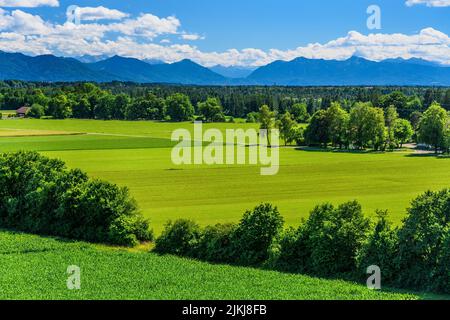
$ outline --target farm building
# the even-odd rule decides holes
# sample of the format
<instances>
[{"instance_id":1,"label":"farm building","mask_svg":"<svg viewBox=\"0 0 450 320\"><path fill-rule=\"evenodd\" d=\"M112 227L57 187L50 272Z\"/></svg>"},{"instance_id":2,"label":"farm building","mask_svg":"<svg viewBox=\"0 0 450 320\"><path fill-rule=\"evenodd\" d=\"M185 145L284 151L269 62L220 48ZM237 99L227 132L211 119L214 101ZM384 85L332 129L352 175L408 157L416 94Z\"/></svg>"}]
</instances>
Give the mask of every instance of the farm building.
<instances>
[{"instance_id":1,"label":"farm building","mask_svg":"<svg viewBox=\"0 0 450 320\"><path fill-rule=\"evenodd\" d=\"M22 118L26 117L26 116L30 109L29 107L22 107L16 110L16 116L20 118Z\"/></svg>"}]
</instances>

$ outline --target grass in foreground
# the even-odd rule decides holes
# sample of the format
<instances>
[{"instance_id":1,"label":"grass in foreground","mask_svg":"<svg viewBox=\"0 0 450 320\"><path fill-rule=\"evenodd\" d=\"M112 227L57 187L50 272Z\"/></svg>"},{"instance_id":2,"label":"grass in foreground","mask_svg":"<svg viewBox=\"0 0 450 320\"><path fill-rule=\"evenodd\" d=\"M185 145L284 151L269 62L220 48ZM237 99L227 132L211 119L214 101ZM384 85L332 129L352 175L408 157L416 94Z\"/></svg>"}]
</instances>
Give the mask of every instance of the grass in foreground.
<instances>
[{"instance_id":1,"label":"grass in foreground","mask_svg":"<svg viewBox=\"0 0 450 320\"><path fill-rule=\"evenodd\" d=\"M419 295L372 291L361 285L335 280L322 280L299 275L284 274L276 272L226 266L214 265L173 257L163 257L144 252L130 252L123 249L91 245L85 243L69 242L53 239L4 231L0 231L0 258L1 262L0 279L0 299L143 299L154 300L191 299L195 300L208 299L217 300L228 299L261 300L272 299L276 300L331 299L335 300L378 299L414 299L427 298L427 295ZM81 269L81 290L68 290L66 286L67 277L66 270L69 265L78 265Z\"/></svg>"}]
</instances>

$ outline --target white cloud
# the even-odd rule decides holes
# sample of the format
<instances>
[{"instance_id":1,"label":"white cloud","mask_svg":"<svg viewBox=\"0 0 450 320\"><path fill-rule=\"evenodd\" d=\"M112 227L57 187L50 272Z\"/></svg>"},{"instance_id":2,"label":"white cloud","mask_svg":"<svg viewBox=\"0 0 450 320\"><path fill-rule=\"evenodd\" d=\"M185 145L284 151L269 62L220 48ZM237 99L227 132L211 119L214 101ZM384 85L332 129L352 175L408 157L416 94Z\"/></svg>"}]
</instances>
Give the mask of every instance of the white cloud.
<instances>
[{"instance_id":1,"label":"white cloud","mask_svg":"<svg viewBox=\"0 0 450 320\"><path fill-rule=\"evenodd\" d=\"M184 40L191 41L202 40L206 39L204 37L197 34L182 34L181 37Z\"/></svg>"},{"instance_id":2,"label":"white cloud","mask_svg":"<svg viewBox=\"0 0 450 320\"><path fill-rule=\"evenodd\" d=\"M129 14L113 9L111 9L101 6L97 7L78 7L75 12L82 21L110 20L120 20L129 16Z\"/></svg>"},{"instance_id":3,"label":"white cloud","mask_svg":"<svg viewBox=\"0 0 450 320\"><path fill-rule=\"evenodd\" d=\"M180 31L181 23L176 17L171 16L163 18L147 13L133 18L124 18L120 21L106 23L92 22L79 25L69 22L58 24L45 21L39 16L30 14L20 10L8 11L0 9L0 50L11 52L21 52L32 55L51 53L64 56L99 55L119 55L144 59L155 59L172 62L187 58L208 66L217 65L258 66L267 64L276 60L290 60L300 57L344 60L354 55L377 61L389 58L418 58L450 65L450 39L448 35L433 28L425 28L416 34L408 35L399 33L393 34L377 33L366 35L352 30L344 36L325 43L312 43L289 50L248 48L240 50L232 48L221 52L206 52L191 44L172 44L167 36L176 35L185 40L202 39L197 34Z\"/></svg>"},{"instance_id":4,"label":"white cloud","mask_svg":"<svg viewBox=\"0 0 450 320\"><path fill-rule=\"evenodd\" d=\"M0 7L26 7L31 8L44 6L59 7L59 0L0 0Z\"/></svg>"},{"instance_id":5,"label":"white cloud","mask_svg":"<svg viewBox=\"0 0 450 320\"><path fill-rule=\"evenodd\" d=\"M446 7L450 6L450 0L407 0L406 3L407 6L412 6L417 5L424 4L429 7Z\"/></svg>"}]
</instances>

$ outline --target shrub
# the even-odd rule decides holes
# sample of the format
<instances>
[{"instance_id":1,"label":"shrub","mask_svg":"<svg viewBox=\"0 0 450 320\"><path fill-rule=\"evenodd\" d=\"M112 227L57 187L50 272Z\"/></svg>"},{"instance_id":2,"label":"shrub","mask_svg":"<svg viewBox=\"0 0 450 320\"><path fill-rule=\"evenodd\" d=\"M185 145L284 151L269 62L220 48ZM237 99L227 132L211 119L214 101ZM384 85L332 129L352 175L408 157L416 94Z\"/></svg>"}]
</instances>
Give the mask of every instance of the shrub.
<instances>
[{"instance_id":1,"label":"shrub","mask_svg":"<svg viewBox=\"0 0 450 320\"><path fill-rule=\"evenodd\" d=\"M284 221L277 208L269 204L261 204L251 211L246 211L238 226L234 231L232 236L233 248L235 255L236 263L244 265L258 265L266 261L269 256L269 252L274 240L278 237L283 226Z\"/></svg>"},{"instance_id":2,"label":"shrub","mask_svg":"<svg viewBox=\"0 0 450 320\"><path fill-rule=\"evenodd\" d=\"M165 226L164 230L160 237L156 240L154 252L161 254L170 254L182 256L196 256L195 251L198 246L201 234L201 230L198 224L190 220L181 219L174 222L169 221Z\"/></svg>"},{"instance_id":3,"label":"shrub","mask_svg":"<svg viewBox=\"0 0 450 320\"><path fill-rule=\"evenodd\" d=\"M372 232L367 241L364 245L358 257L358 263L360 274L366 276L367 268L372 265L380 267L382 275L383 283L393 284L398 271L395 263L395 259L398 254L398 243L397 230L392 228L391 224L387 219L387 211L377 211L378 221L373 232Z\"/></svg>"},{"instance_id":4,"label":"shrub","mask_svg":"<svg viewBox=\"0 0 450 320\"><path fill-rule=\"evenodd\" d=\"M356 260L357 255L367 237L370 226L370 221L364 217L359 203L355 201L343 204L336 208L329 204L320 205L313 209L308 220L303 224L299 228L296 232L290 231L281 242L279 267L291 271L308 273L313 275L337 277L341 275L346 276L352 275L356 270L357 265Z\"/></svg>"},{"instance_id":5,"label":"shrub","mask_svg":"<svg viewBox=\"0 0 450 320\"><path fill-rule=\"evenodd\" d=\"M246 121L248 123L256 123L258 122L259 114L258 112L251 112L247 114Z\"/></svg>"},{"instance_id":6,"label":"shrub","mask_svg":"<svg viewBox=\"0 0 450 320\"><path fill-rule=\"evenodd\" d=\"M233 224L216 224L218 225L206 227L203 231L197 247L195 257L202 260L220 263L233 263L235 259L232 244L232 237L237 226Z\"/></svg>"},{"instance_id":7,"label":"shrub","mask_svg":"<svg viewBox=\"0 0 450 320\"><path fill-rule=\"evenodd\" d=\"M304 236L305 234L302 229L303 225L298 229L290 228L285 231L281 238L279 245L279 249L278 256L274 263L274 267L280 270L289 272L300 273L307 273L307 264L310 257L310 250L307 250L306 243Z\"/></svg>"},{"instance_id":8,"label":"shrub","mask_svg":"<svg viewBox=\"0 0 450 320\"><path fill-rule=\"evenodd\" d=\"M441 258L445 250L445 246L448 236L448 232L450 225L450 190L446 189L439 192L433 192L429 191L414 200L406 218L399 232L399 253L397 258L397 262L401 271L398 276L397 286L426 290L436 287L446 287L447 283L438 283L438 279L443 279L442 271L438 265Z\"/></svg>"},{"instance_id":9,"label":"shrub","mask_svg":"<svg viewBox=\"0 0 450 320\"><path fill-rule=\"evenodd\" d=\"M433 288L437 291L442 292L450 293L450 228L447 228L440 253L438 258L437 267L437 274Z\"/></svg>"},{"instance_id":10,"label":"shrub","mask_svg":"<svg viewBox=\"0 0 450 320\"><path fill-rule=\"evenodd\" d=\"M30 117L39 119L45 115L45 108L42 106L38 104L33 104L29 111L27 115Z\"/></svg>"},{"instance_id":11,"label":"shrub","mask_svg":"<svg viewBox=\"0 0 450 320\"><path fill-rule=\"evenodd\" d=\"M129 195L128 190L106 182L89 179L86 174L78 170L68 170L62 161L47 158L35 152L20 152L0 155L0 227L41 234L60 236L75 239L96 242L102 242L121 245L134 245L138 241L152 240L152 234L149 230L148 221L144 220L138 211L136 203Z\"/></svg>"}]
</instances>

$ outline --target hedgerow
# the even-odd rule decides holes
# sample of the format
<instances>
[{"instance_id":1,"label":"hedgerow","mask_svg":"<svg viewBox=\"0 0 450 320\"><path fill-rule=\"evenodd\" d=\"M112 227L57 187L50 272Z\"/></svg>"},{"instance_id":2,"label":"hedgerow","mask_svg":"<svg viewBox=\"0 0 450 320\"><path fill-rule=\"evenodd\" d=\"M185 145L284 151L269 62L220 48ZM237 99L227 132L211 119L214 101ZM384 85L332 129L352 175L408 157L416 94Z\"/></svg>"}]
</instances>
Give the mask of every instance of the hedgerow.
<instances>
[{"instance_id":1,"label":"hedgerow","mask_svg":"<svg viewBox=\"0 0 450 320\"><path fill-rule=\"evenodd\" d=\"M377 211L378 220L374 225L369 219L365 218L359 203L355 201L349 202L336 207L330 204L320 205L313 209L308 220L302 222L298 229L290 228L283 231L283 221L276 207L269 204L262 204L251 211L247 211L239 224L219 225L202 228L190 220L188 224L183 220L168 224L162 235L156 242L156 252L163 254L174 254L219 263L227 263L276 269L281 271L333 278L356 279L367 279L366 269L374 264L381 269L383 285L394 287L450 293L450 189L435 193L428 192L414 200L402 227L393 228L387 218L387 212Z\"/></svg>"},{"instance_id":2,"label":"hedgerow","mask_svg":"<svg viewBox=\"0 0 450 320\"><path fill-rule=\"evenodd\" d=\"M128 190L107 182L89 178L86 174L77 169L69 170L62 161L45 157L35 152L19 152L0 155L0 228L12 229L39 234L52 235L93 242L98 242L130 246L135 245L139 241L152 240L152 234L149 230L149 223L140 215L135 200L130 197Z\"/></svg>"}]
</instances>

